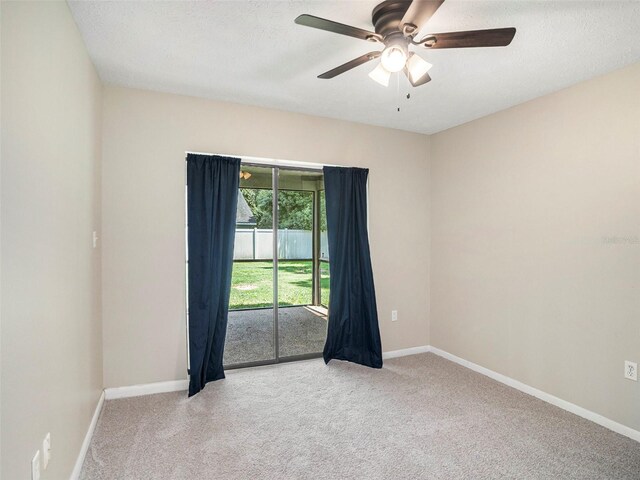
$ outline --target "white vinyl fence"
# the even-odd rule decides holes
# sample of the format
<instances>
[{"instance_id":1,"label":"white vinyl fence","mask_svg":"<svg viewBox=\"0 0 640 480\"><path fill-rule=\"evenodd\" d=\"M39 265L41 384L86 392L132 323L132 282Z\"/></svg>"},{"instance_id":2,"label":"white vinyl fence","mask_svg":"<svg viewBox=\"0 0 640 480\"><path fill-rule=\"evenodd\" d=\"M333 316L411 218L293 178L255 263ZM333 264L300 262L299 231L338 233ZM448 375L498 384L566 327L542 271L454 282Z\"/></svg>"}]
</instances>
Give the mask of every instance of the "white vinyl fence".
<instances>
[{"instance_id":1,"label":"white vinyl fence","mask_svg":"<svg viewBox=\"0 0 640 480\"><path fill-rule=\"evenodd\" d=\"M253 229L236 229L234 249L234 260L273 260L273 229ZM283 260L288 259L293 260L312 259L313 245L312 230L278 229L278 258ZM326 232L321 232L321 239L320 258L329 260L328 245Z\"/></svg>"}]
</instances>

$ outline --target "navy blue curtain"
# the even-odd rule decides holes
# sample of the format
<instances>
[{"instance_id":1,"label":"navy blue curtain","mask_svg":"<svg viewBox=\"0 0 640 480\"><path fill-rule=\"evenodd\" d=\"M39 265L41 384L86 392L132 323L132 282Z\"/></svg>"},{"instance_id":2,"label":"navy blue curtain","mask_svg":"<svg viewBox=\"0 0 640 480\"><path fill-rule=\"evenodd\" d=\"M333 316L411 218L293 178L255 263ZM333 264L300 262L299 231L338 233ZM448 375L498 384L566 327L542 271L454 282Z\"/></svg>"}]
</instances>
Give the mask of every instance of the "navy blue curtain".
<instances>
[{"instance_id":1,"label":"navy blue curtain","mask_svg":"<svg viewBox=\"0 0 640 480\"><path fill-rule=\"evenodd\" d=\"M367 222L367 185L368 169L333 167L324 167L324 176L329 253L330 257L330 292L328 333L323 355L326 364L332 359L345 360L376 368L382 368L382 352L377 313L375 292L368 239Z\"/></svg>"},{"instance_id":2,"label":"navy blue curtain","mask_svg":"<svg viewBox=\"0 0 640 480\"><path fill-rule=\"evenodd\" d=\"M207 382L225 378L222 362L226 332L233 260L233 254L239 181L240 159L216 156L188 154L187 159L188 243L188 266L190 374L189 396L199 393Z\"/></svg>"}]
</instances>

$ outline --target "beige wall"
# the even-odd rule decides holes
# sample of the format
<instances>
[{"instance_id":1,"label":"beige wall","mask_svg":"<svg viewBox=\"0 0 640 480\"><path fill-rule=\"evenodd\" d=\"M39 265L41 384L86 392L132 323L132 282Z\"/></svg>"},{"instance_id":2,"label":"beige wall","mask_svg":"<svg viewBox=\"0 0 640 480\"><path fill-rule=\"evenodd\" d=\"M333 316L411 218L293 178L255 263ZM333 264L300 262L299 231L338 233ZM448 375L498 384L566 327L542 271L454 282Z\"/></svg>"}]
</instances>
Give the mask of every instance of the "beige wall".
<instances>
[{"instance_id":1,"label":"beige wall","mask_svg":"<svg viewBox=\"0 0 640 480\"><path fill-rule=\"evenodd\" d=\"M628 68L432 136L431 344L636 429L640 429L640 383L623 379L623 360L640 361L640 63Z\"/></svg>"},{"instance_id":2,"label":"beige wall","mask_svg":"<svg viewBox=\"0 0 640 480\"><path fill-rule=\"evenodd\" d=\"M622 379L623 360L640 360L640 64L430 137L351 123L201 99L113 87L102 89L65 3L1 3L2 20L1 253L1 452L3 478L28 478L29 462L47 431L52 433L54 457L42 480L68 477L103 386L110 387L186 378L186 345L184 315L184 154L186 150L370 167L370 236L384 351L433 345L640 430L640 384ZM91 234L103 221L102 249L91 249ZM390 310L399 310L399 322L390 322Z\"/></svg>"},{"instance_id":3,"label":"beige wall","mask_svg":"<svg viewBox=\"0 0 640 480\"><path fill-rule=\"evenodd\" d=\"M1 248L2 300L1 379L2 457L1 474L3 479L30 479L30 462L48 431L52 434L53 457L42 480L69 478L102 389L100 277L100 249L92 249L91 234L100 224L99 164L101 152L101 86L66 4L62 2L22 3L2 2L2 79L1 105L2 111Z\"/></svg>"},{"instance_id":4,"label":"beige wall","mask_svg":"<svg viewBox=\"0 0 640 480\"><path fill-rule=\"evenodd\" d=\"M427 213L429 181L428 157L429 141L427 136L309 116L167 94L109 87L105 89L104 105L103 210L104 380L107 387L186 378L184 303L184 159L186 150L370 167L370 236L384 351L428 344L427 310L428 228ZM391 323L391 309L399 310L399 321Z\"/></svg>"}]
</instances>

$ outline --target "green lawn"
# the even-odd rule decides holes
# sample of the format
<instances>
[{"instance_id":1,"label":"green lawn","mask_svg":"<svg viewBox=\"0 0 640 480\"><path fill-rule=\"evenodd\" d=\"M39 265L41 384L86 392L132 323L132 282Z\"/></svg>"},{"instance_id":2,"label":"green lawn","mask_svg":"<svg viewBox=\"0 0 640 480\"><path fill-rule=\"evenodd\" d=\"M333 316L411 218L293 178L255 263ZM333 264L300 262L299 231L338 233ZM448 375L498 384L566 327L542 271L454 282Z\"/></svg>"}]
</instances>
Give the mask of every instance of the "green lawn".
<instances>
[{"instance_id":1,"label":"green lawn","mask_svg":"<svg viewBox=\"0 0 640 480\"><path fill-rule=\"evenodd\" d=\"M240 309L269 307L273 305L273 265L271 261L236 261L233 265L232 283L230 299L230 309ZM279 290L279 306L304 305L312 304L312 261L302 261L280 260L278 276ZM328 306L329 282L329 265L323 262L321 270L321 303Z\"/></svg>"}]
</instances>

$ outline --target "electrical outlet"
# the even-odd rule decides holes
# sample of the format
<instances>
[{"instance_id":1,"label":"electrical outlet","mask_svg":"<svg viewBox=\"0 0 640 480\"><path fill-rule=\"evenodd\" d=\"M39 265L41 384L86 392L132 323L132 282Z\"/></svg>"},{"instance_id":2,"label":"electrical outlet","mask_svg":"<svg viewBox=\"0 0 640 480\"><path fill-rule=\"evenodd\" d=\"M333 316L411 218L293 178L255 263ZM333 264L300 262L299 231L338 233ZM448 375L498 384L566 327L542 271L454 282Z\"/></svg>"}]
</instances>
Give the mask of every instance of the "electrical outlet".
<instances>
[{"instance_id":1,"label":"electrical outlet","mask_svg":"<svg viewBox=\"0 0 640 480\"><path fill-rule=\"evenodd\" d=\"M40 451L38 450L34 456L31 462L31 480L40 480Z\"/></svg>"},{"instance_id":2,"label":"electrical outlet","mask_svg":"<svg viewBox=\"0 0 640 480\"><path fill-rule=\"evenodd\" d=\"M48 464L51 457L51 442L50 433L47 433L44 440L43 441L42 447L43 455L43 470L46 470Z\"/></svg>"},{"instance_id":3,"label":"electrical outlet","mask_svg":"<svg viewBox=\"0 0 640 480\"><path fill-rule=\"evenodd\" d=\"M625 378L630 380L637 381L638 379L637 363L629 361L625 361L624 368L624 376Z\"/></svg>"},{"instance_id":4,"label":"electrical outlet","mask_svg":"<svg viewBox=\"0 0 640 480\"><path fill-rule=\"evenodd\" d=\"M397 310L393 310L391 313L391 320L394 322L398 320L398 314Z\"/></svg>"}]
</instances>

